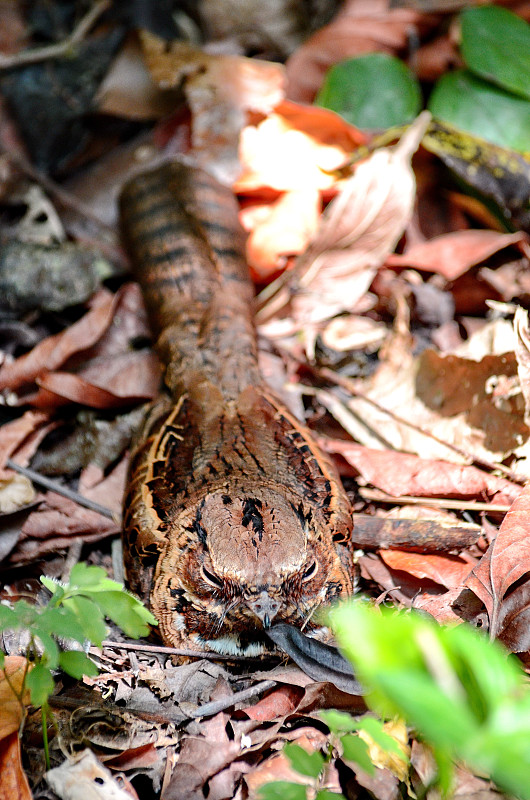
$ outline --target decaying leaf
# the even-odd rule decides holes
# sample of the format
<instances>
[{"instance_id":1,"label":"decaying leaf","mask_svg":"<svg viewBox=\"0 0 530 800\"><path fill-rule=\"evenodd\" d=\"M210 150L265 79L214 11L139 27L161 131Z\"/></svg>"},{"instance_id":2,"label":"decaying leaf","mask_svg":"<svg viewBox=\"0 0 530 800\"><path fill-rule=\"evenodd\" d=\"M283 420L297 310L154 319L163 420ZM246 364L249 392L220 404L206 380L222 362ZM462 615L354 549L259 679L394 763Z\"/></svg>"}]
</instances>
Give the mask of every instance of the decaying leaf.
<instances>
[{"instance_id":1,"label":"decaying leaf","mask_svg":"<svg viewBox=\"0 0 530 800\"><path fill-rule=\"evenodd\" d=\"M530 428L530 334L528 316L528 311L520 307L516 311L514 318L515 342L515 354L517 361L517 371L519 378L521 390L525 403L525 422Z\"/></svg>"},{"instance_id":2,"label":"decaying leaf","mask_svg":"<svg viewBox=\"0 0 530 800\"><path fill-rule=\"evenodd\" d=\"M30 480L26 477L14 472L11 476L0 479L0 514L9 514L32 503L36 495L34 488Z\"/></svg>"},{"instance_id":3,"label":"decaying leaf","mask_svg":"<svg viewBox=\"0 0 530 800\"><path fill-rule=\"evenodd\" d=\"M32 668L24 657L11 655L5 658L4 667L0 671L0 706L2 710L0 717L0 740L13 733L18 732L25 714L25 705L29 705L30 701L29 689L22 698L22 689L28 670Z\"/></svg>"},{"instance_id":4,"label":"decaying leaf","mask_svg":"<svg viewBox=\"0 0 530 800\"><path fill-rule=\"evenodd\" d=\"M275 293L260 310L257 320L262 321L291 301L291 313L299 326L321 322L345 310L352 311L372 282L377 267L381 265L400 237L410 217L415 194L415 178L410 166L410 158L417 148L431 117L425 111L410 128L395 149L380 149L356 169L353 177L346 182L341 192L325 211L318 229L307 249L297 260L293 269L278 280Z\"/></svg>"},{"instance_id":5,"label":"decaying leaf","mask_svg":"<svg viewBox=\"0 0 530 800\"><path fill-rule=\"evenodd\" d=\"M182 85L192 113L192 143L194 156L201 165L210 167L221 181L231 183L241 170L237 150L240 132L246 123L246 111L268 113L284 97L284 71L282 65L231 55L213 55L180 41L175 41L168 47L167 42L146 31L141 31L140 38L146 62L154 81L162 88L169 89Z\"/></svg>"},{"instance_id":6,"label":"decaying leaf","mask_svg":"<svg viewBox=\"0 0 530 800\"><path fill-rule=\"evenodd\" d=\"M530 583L529 579L530 547L529 522L530 510L530 486L527 485L506 516L497 535L478 565L474 567L464 585L473 592L485 607L489 620L489 631L491 636L500 638L512 651L519 652L530 650ZM464 596L461 600L464 610L468 607Z\"/></svg>"},{"instance_id":7,"label":"decaying leaf","mask_svg":"<svg viewBox=\"0 0 530 800\"><path fill-rule=\"evenodd\" d=\"M22 764L21 742L17 731L5 736L0 742L0 796L14 800L32 800L33 796L25 773Z\"/></svg>"},{"instance_id":8,"label":"decaying leaf","mask_svg":"<svg viewBox=\"0 0 530 800\"><path fill-rule=\"evenodd\" d=\"M401 255L391 254L387 260L387 264L391 266L406 266L415 267L421 270L436 272L451 281L461 276L472 266L481 262L497 251L526 239L524 233L504 234L488 230L461 230L439 236L406 249L405 253Z\"/></svg>"},{"instance_id":9,"label":"decaying leaf","mask_svg":"<svg viewBox=\"0 0 530 800\"><path fill-rule=\"evenodd\" d=\"M130 800L134 798L138 799L136 793L129 784L128 790L123 789L105 766L99 761L91 750L85 749L75 757L64 762L60 766L48 771L45 775L46 780L51 789L64 800L78 800L82 797L90 798L90 800L104 800L111 797L115 800Z\"/></svg>"},{"instance_id":10,"label":"decaying leaf","mask_svg":"<svg viewBox=\"0 0 530 800\"><path fill-rule=\"evenodd\" d=\"M462 586L471 569L470 563L457 556L432 554L410 553L393 550L382 550L379 554L382 559L391 569L406 572L420 579L427 578L449 589Z\"/></svg>"},{"instance_id":11,"label":"decaying leaf","mask_svg":"<svg viewBox=\"0 0 530 800\"><path fill-rule=\"evenodd\" d=\"M530 230L530 212L528 208L528 198L530 191L530 160L523 154L494 145L479 138L463 132L448 123L437 120L433 120L422 142L424 147L435 154L460 178L482 196L493 201L510 226L524 230Z\"/></svg>"}]
</instances>

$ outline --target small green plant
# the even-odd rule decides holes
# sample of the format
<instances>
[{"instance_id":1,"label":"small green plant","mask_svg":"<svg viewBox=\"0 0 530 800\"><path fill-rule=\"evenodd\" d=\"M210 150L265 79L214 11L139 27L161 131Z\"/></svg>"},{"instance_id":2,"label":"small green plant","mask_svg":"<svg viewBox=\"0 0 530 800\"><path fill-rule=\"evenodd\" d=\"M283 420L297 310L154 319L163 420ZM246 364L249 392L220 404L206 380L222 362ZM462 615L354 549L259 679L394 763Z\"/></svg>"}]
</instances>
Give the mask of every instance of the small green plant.
<instances>
[{"instance_id":1,"label":"small green plant","mask_svg":"<svg viewBox=\"0 0 530 800\"><path fill-rule=\"evenodd\" d=\"M298 745L289 743L285 745L282 752L286 755L292 768L307 780L303 783L277 781L266 784L260 790L260 800L338 800L345 800L344 796L323 787L326 777L326 767L337 753L347 762L354 762L370 775L374 774L375 768L370 756L366 738L361 738L363 732L384 752L392 755L406 768L408 764L408 757L395 739L385 731L381 720L373 717L364 717L356 720L348 713L331 710L321 712L320 716L328 727L331 734L326 753L318 751L310 753Z\"/></svg>"},{"instance_id":2,"label":"small green plant","mask_svg":"<svg viewBox=\"0 0 530 800\"><path fill-rule=\"evenodd\" d=\"M0 604L0 632L23 630L28 636L26 655L28 666L21 692L15 692L22 706L25 692L29 689L32 704L42 709L42 723L46 760L48 765L47 719L50 715L48 700L55 686L54 671L58 669L77 679L98 674L98 668L82 650L70 650L60 649L57 639L72 640L82 646L87 642L100 647L106 634L105 617L111 619L130 637L137 638L147 634L150 626L158 624L152 614L132 595L125 591L122 585L108 578L104 569L79 563L72 568L69 583L63 584L42 576L41 582L52 593L48 603L41 606L32 605L24 600L17 600L12 607ZM5 655L0 650L0 668L4 666Z\"/></svg>"},{"instance_id":3,"label":"small green plant","mask_svg":"<svg viewBox=\"0 0 530 800\"><path fill-rule=\"evenodd\" d=\"M341 647L353 664L360 680L367 688L366 701L369 707L384 717L399 716L415 729L416 735L430 745L437 763L440 788L447 795L450 790L454 760L464 762L477 773L491 777L501 788L525 800L530 800L530 697L519 662L499 644L491 641L466 624L449 627L439 626L435 621L413 613L397 613L388 609L375 609L364 602L355 601L338 608L331 615L331 623Z\"/></svg>"}]
</instances>

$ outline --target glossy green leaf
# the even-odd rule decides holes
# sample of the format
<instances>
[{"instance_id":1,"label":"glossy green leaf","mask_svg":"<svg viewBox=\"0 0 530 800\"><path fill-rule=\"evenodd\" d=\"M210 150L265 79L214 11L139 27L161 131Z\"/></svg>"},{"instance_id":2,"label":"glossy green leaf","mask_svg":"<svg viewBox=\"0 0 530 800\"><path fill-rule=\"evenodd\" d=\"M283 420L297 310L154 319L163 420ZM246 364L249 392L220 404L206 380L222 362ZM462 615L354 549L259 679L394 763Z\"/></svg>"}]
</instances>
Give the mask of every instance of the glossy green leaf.
<instances>
[{"instance_id":1,"label":"glossy green leaf","mask_svg":"<svg viewBox=\"0 0 530 800\"><path fill-rule=\"evenodd\" d=\"M349 761L353 761L366 772L371 775L375 773L375 768L370 758L367 743L361 739L357 734L347 734L341 738L343 750L343 758Z\"/></svg>"},{"instance_id":2,"label":"glossy green leaf","mask_svg":"<svg viewBox=\"0 0 530 800\"><path fill-rule=\"evenodd\" d=\"M287 743L283 749L283 753L289 760L294 770L301 774L314 778L318 777L324 765L324 756L318 751L310 753L298 745Z\"/></svg>"},{"instance_id":3,"label":"glossy green leaf","mask_svg":"<svg viewBox=\"0 0 530 800\"><path fill-rule=\"evenodd\" d=\"M110 591L93 593L92 598L104 614L118 625L129 637L136 638L149 634L149 624L154 625L158 623L149 610L144 607L136 597L122 590L123 591Z\"/></svg>"},{"instance_id":4,"label":"glossy green leaf","mask_svg":"<svg viewBox=\"0 0 530 800\"><path fill-rule=\"evenodd\" d=\"M77 651L62 651L59 657L59 666L68 674L76 679L80 679L85 675L90 677L94 677L98 675L99 671L96 665L83 652Z\"/></svg>"},{"instance_id":5,"label":"glossy green leaf","mask_svg":"<svg viewBox=\"0 0 530 800\"><path fill-rule=\"evenodd\" d=\"M520 17L505 8L493 5L465 9L460 16L461 30L461 52L465 62L471 71L503 88L530 100L530 25Z\"/></svg>"},{"instance_id":6,"label":"glossy green leaf","mask_svg":"<svg viewBox=\"0 0 530 800\"><path fill-rule=\"evenodd\" d=\"M38 663L28 672L26 679L26 686L30 691L32 704L36 706L40 706L44 704L52 693L54 688L54 681L50 670L42 664Z\"/></svg>"},{"instance_id":7,"label":"glossy green leaf","mask_svg":"<svg viewBox=\"0 0 530 800\"><path fill-rule=\"evenodd\" d=\"M107 628L101 611L92 599L80 595L68 598L65 602L65 606L73 611L76 615L83 630L84 638L88 640L96 646L100 646L106 635Z\"/></svg>"},{"instance_id":8,"label":"glossy green leaf","mask_svg":"<svg viewBox=\"0 0 530 800\"><path fill-rule=\"evenodd\" d=\"M258 795L260 800L307 800L307 787L301 784L285 781L274 781L260 787Z\"/></svg>"},{"instance_id":9,"label":"glossy green leaf","mask_svg":"<svg viewBox=\"0 0 530 800\"><path fill-rule=\"evenodd\" d=\"M530 150L530 101L508 93L477 77L467 70L457 70L443 76L438 82L430 96L428 107L434 117L447 122L454 126L495 144L524 152Z\"/></svg>"},{"instance_id":10,"label":"glossy green leaf","mask_svg":"<svg viewBox=\"0 0 530 800\"><path fill-rule=\"evenodd\" d=\"M316 98L316 104L334 111L359 128L370 130L384 129L412 121L421 110L421 91L417 79L404 63L397 58L383 53L371 53L341 62L330 69Z\"/></svg>"}]
</instances>

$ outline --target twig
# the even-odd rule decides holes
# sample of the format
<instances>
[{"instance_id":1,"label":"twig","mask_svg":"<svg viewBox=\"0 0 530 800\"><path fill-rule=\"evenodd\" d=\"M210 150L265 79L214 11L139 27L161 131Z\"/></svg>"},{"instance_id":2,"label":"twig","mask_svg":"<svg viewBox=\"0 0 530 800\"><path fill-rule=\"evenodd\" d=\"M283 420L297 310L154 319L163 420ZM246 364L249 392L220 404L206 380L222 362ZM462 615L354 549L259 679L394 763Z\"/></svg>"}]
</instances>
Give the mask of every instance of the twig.
<instances>
[{"instance_id":1,"label":"twig","mask_svg":"<svg viewBox=\"0 0 530 800\"><path fill-rule=\"evenodd\" d=\"M66 498L84 507L116 522L116 515L109 509L52 479L37 472L28 467L24 467L11 459L10 457L6 461L6 466L30 479L32 482Z\"/></svg>"},{"instance_id":2,"label":"twig","mask_svg":"<svg viewBox=\"0 0 530 800\"><path fill-rule=\"evenodd\" d=\"M381 491L362 487L358 490L363 499L367 500L398 505L399 504L423 505L458 510L481 511L493 513L506 513L511 509L511 505L489 504L484 502L456 500L445 498L435 498L403 495L399 496L388 495Z\"/></svg>"},{"instance_id":3,"label":"twig","mask_svg":"<svg viewBox=\"0 0 530 800\"><path fill-rule=\"evenodd\" d=\"M98 0L80 21L69 36L61 42L55 44L22 51L12 55L0 54L0 69L9 69L36 63L48 59L68 56L73 48L83 40L98 19L111 5L111 0Z\"/></svg>"},{"instance_id":4,"label":"twig","mask_svg":"<svg viewBox=\"0 0 530 800\"><path fill-rule=\"evenodd\" d=\"M213 651L199 651L190 649L169 647L161 645L150 645L137 642L123 642L106 640L102 642L102 648L131 650L140 652L187 657L210 660L249 663L262 662L263 658L252 656L223 655Z\"/></svg>"},{"instance_id":5,"label":"twig","mask_svg":"<svg viewBox=\"0 0 530 800\"><path fill-rule=\"evenodd\" d=\"M270 680L265 680L247 689L235 693L229 697L216 701L212 701L201 706L188 715L192 718L196 718L208 716L212 716L231 707L237 703L243 702L263 693L276 685L276 681Z\"/></svg>"},{"instance_id":6,"label":"twig","mask_svg":"<svg viewBox=\"0 0 530 800\"><path fill-rule=\"evenodd\" d=\"M430 432L401 417L360 392L356 388L352 380L338 374L327 368L323 368L313 371L319 376L345 389L353 396L371 405L379 411L386 414L397 423L404 425L446 447L461 456L471 461L476 465L491 471L495 470L503 473L508 479L520 484L526 484L527 478L517 474L503 465L496 462L491 462L442 439Z\"/></svg>"}]
</instances>

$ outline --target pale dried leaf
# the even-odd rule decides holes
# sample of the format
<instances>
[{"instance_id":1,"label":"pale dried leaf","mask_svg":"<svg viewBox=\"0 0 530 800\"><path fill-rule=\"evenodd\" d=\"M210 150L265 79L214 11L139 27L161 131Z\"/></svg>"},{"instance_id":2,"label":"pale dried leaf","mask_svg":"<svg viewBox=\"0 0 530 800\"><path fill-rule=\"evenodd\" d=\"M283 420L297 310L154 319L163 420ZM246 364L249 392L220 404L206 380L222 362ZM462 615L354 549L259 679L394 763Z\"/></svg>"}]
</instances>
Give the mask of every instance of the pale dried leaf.
<instances>
[{"instance_id":1,"label":"pale dried leaf","mask_svg":"<svg viewBox=\"0 0 530 800\"><path fill-rule=\"evenodd\" d=\"M415 195L415 177L410 165L410 159L417 148L430 119L429 112L423 112L395 148L382 148L357 168L352 178L346 181L341 192L330 204L323 215L320 225L309 247L297 260L294 269L285 276L280 292L285 304L291 296L292 315L300 326L322 322L343 311L352 311L370 286L376 271L395 246L410 219ZM278 310L278 295L270 301L271 306ZM267 314L267 303L261 311L262 320Z\"/></svg>"},{"instance_id":2,"label":"pale dried leaf","mask_svg":"<svg viewBox=\"0 0 530 800\"><path fill-rule=\"evenodd\" d=\"M0 479L0 513L5 514L9 514L33 502L36 495L33 485L27 477L14 472L11 476Z\"/></svg>"},{"instance_id":3,"label":"pale dried leaf","mask_svg":"<svg viewBox=\"0 0 530 800\"><path fill-rule=\"evenodd\" d=\"M514 319L515 345L515 353L517 361L517 368L521 390L525 403L525 423L530 426L530 335L528 315L528 311L520 307L516 311Z\"/></svg>"},{"instance_id":4,"label":"pale dried leaf","mask_svg":"<svg viewBox=\"0 0 530 800\"><path fill-rule=\"evenodd\" d=\"M48 784L56 794L64 800L130 800L133 795L121 787L108 769L101 764L92 751L86 749L74 759L69 760L44 774Z\"/></svg>"}]
</instances>

